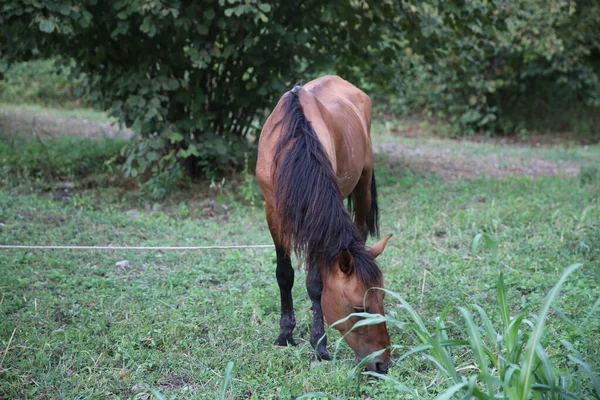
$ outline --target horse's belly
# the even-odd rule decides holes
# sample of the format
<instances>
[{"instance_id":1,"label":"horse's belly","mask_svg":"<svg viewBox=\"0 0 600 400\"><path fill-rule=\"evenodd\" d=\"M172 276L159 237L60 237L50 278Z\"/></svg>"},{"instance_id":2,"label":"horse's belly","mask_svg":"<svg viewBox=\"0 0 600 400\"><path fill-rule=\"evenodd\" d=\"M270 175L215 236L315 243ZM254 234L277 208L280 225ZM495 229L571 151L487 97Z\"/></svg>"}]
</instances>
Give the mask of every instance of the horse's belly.
<instances>
[{"instance_id":1,"label":"horse's belly","mask_svg":"<svg viewBox=\"0 0 600 400\"><path fill-rule=\"evenodd\" d=\"M356 187L361 175L360 173L352 172L346 172L337 176L338 187L339 187L343 198L346 198L354 189Z\"/></svg>"}]
</instances>

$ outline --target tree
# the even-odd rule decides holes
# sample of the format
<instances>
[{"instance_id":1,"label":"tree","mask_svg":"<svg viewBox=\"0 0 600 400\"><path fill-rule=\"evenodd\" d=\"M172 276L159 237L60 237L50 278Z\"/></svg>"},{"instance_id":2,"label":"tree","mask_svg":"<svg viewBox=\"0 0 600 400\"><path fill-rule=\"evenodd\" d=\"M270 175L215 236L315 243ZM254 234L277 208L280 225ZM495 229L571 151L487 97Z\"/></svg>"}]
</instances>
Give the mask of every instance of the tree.
<instances>
[{"instance_id":1,"label":"tree","mask_svg":"<svg viewBox=\"0 0 600 400\"><path fill-rule=\"evenodd\" d=\"M74 73L86 73L88 97L147 139L129 149L125 173L135 176L151 171L154 176L174 174L183 159L190 174L219 174L229 168L238 166L252 146L267 110L290 85L300 80L313 78L317 72L333 70L343 73L351 80L358 70L380 76L385 70L373 66L389 64L394 56L393 44L383 38L398 21L391 2L308 0L203 0L199 1L119 0L4 0L0 16L0 55L9 60L56 56L75 64Z\"/></svg>"},{"instance_id":2,"label":"tree","mask_svg":"<svg viewBox=\"0 0 600 400\"><path fill-rule=\"evenodd\" d=\"M457 0L443 1L428 0L415 7L404 7L405 15L421 33L407 43L406 50L398 61L407 75L405 81L409 96L417 105L425 106L450 121L461 134L482 130L492 133L497 131L512 132L532 114L541 112L543 118L552 117L549 106L556 107L555 113L566 115L569 107L591 107L596 115L600 107L600 36L597 31L600 24L600 8L597 0L475 0L469 1Z\"/></svg>"}]
</instances>

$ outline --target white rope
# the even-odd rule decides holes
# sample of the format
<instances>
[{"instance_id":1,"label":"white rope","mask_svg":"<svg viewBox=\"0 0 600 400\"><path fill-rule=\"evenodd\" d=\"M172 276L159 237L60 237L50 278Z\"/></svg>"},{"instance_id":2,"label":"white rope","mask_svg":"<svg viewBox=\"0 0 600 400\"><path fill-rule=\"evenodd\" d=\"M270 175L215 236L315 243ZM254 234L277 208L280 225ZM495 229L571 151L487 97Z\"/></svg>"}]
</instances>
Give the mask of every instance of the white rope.
<instances>
[{"instance_id":1,"label":"white rope","mask_svg":"<svg viewBox=\"0 0 600 400\"><path fill-rule=\"evenodd\" d=\"M61 250L161 250L174 251L183 250L205 250L228 249L265 249L275 247L272 245L228 245L206 246L184 246L180 247L176 246L78 246L38 245L0 245L0 249L38 249Z\"/></svg>"}]
</instances>

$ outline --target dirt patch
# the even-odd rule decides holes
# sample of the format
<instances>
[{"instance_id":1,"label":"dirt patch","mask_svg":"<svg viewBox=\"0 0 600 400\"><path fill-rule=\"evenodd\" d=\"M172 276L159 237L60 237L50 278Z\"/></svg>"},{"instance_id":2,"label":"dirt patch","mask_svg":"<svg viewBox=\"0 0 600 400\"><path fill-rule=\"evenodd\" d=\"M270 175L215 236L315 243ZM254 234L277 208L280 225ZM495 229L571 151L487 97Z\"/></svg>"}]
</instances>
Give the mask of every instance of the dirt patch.
<instances>
[{"instance_id":1,"label":"dirt patch","mask_svg":"<svg viewBox=\"0 0 600 400\"><path fill-rule=\"evenodd\" d=\"M185 387L191 388L195 388L198 386L192 380L192 379L187 376L183 375L184 376L174 374L167 377L160 383L159 388L162 390L168 391L179 390Z\"/></svg>"},{"instance_id":2,"label":"dirt patch","mask_svg":"<svg viewBox=\"0 0 600 400\"><path fill-rule=\"evenodd\" d=\"M446 181L452 181L473 178L481 176L504 177L517 175L534 177L543 176L575 176L579 173L580 167L578 163L560 160L556 161L529 156L525 157L496 154L470 154L468 149L461 151L457 154L455 141L448 140L449 144L447 148L443 146L429 146L425 144L418 144L410 145L406 144L384 143L374 145L375 151L386 154L390 163L407 163L416 169L434 173Z\"/></svg>"}]
</instances>

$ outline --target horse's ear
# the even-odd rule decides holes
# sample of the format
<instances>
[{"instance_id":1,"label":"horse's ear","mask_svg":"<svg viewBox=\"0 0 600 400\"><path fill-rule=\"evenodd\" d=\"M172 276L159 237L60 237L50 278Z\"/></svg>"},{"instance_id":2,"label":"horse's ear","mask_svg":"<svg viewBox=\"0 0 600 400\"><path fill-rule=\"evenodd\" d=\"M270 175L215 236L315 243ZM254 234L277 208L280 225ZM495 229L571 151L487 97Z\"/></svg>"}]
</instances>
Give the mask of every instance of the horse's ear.
<instances>
[{"instance_id":1,"label":"horse's ear","mask_svg":"<svg viewBox=\"0 0 600 400\"><path fill-rule=\"evenodd\" d=\"M380 255L383 251L388 241L392 236L392 234L388 234L381 239L371 247L368 250L374 259L375 258Z\"/></svg>"},{"instance_id":2,"label":"horse's ear","mask_svg":"<svg viewBox=\"0 0 600 400\"><path fill-rule=\"evenodd\" d=\"M342 250L339 256L338 261L339 267L342 272L346 275L351 275L354 269L354 259L351 253L346 249Z\"/></svg>"}]
</instances>

